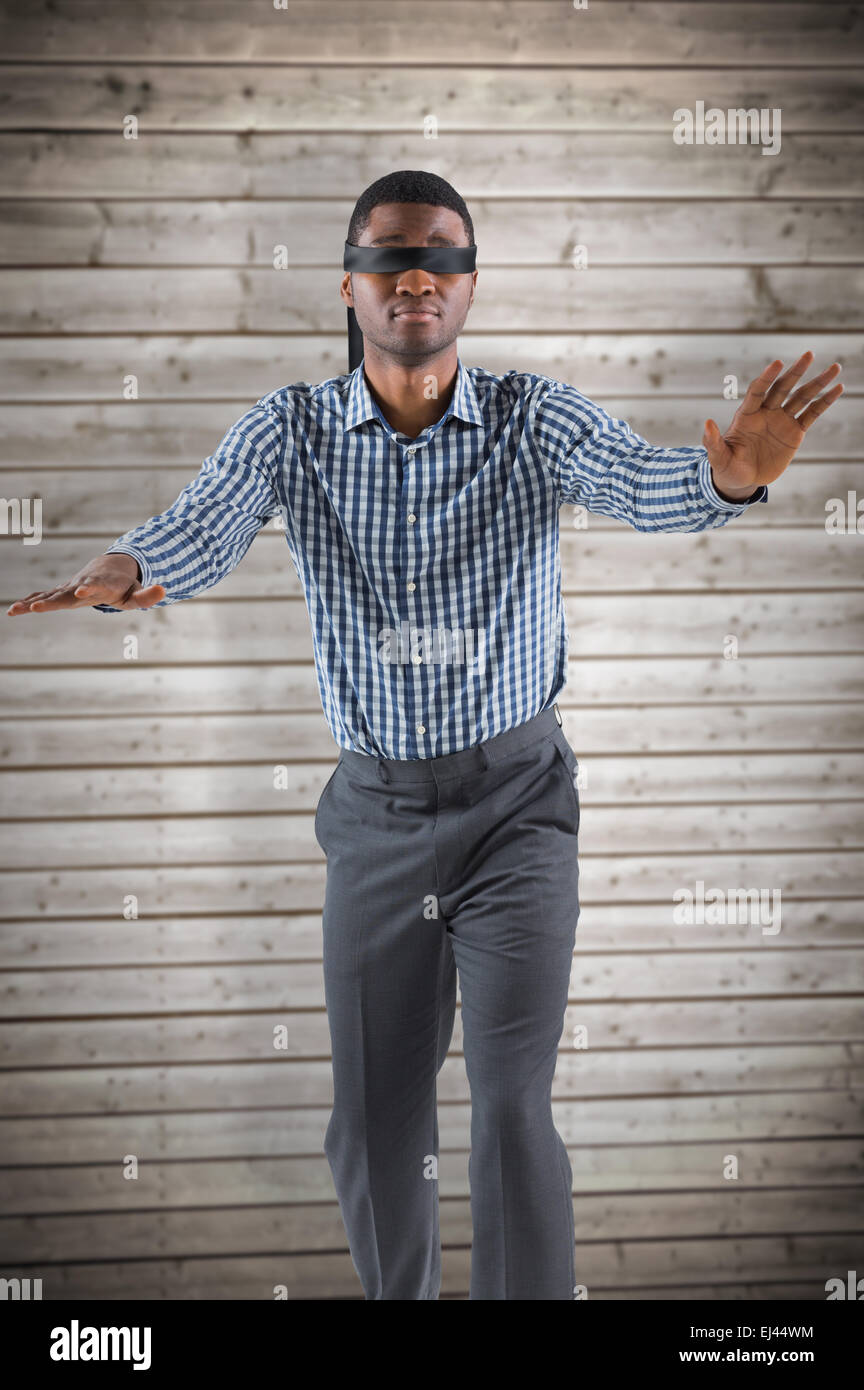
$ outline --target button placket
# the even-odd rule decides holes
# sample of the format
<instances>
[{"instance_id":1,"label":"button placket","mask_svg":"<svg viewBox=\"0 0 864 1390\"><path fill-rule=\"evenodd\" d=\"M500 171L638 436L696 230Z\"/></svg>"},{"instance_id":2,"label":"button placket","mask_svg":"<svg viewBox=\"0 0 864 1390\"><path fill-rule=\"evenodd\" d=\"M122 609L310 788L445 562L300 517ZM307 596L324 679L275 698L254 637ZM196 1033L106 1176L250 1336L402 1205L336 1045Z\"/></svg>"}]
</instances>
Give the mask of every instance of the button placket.
<instances>
[{"instance_id":1,"label":"button placket","mask_svg":"<svg viewBox=\"0 0 864 1390\"><path fill-rule=\"evenodd\" d=\"M413 542L417 539L416 532L412 528L417 519L417 513L412 510L407 513L406 519L408 524L405 533L409 556L409 569L411 573L415 572L416 557L413 552ZM414 474L405 469L403 498L406 506L412 506L411 495L414 485ZM419 446L412 444L405 448L406 457L412 462ZM415 735L422 736L426 734L426 727L422 722L414 725ZM417 582L411 578L406 585L408 593L415 594L417 590ZM412 655L412 661L415 671L423 664L422 657L418 654Z\"/></svg>"}]
</instances>

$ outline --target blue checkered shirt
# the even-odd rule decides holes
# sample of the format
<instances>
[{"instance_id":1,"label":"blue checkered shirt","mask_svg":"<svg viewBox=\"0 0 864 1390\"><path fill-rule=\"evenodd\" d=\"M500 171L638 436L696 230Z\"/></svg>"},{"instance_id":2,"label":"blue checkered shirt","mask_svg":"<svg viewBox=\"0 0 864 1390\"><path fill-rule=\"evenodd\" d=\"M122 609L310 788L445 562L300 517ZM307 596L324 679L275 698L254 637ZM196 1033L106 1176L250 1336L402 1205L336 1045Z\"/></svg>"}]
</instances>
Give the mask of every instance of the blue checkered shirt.
<instances>
[{"instance_id":1,"label":"blue checkered shirt","mask_svg":"<svg viewBox=\"0 0 864 1390\"><path fill-rule=\"evenodd\" d=\"M716 491L703 447L655 447L569 385L545 376L513 371L500 376L459 361L454 393L442 417L413 440L390 427L370 394L362 369L313 385L301 381L269 393L238 420L167 510L126 533L107 549L136 558L144 585L159 582L168 595L156 608L196 596L218 584L242 559L260 528L276 517L301 581L310 618L316 671L324 715L338 746L401 760L443 756L477 744L525 721L553 703L566 682L568 637L561 591L558 508L565 502L623 521L638 531L697 531L719 527L768 495L765 487L741 504L725 500Z\"/></svg>"}]
</instances>

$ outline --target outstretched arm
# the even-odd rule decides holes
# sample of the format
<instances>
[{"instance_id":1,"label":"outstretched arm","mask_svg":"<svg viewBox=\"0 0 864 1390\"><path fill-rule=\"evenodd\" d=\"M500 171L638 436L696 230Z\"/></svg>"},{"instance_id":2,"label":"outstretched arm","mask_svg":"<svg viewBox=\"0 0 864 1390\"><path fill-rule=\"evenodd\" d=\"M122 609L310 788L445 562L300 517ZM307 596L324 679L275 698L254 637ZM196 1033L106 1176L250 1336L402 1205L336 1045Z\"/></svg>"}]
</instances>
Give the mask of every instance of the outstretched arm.
<instances>
[{"instance_id":1,"label":"outstretched arm","mask_svg":"<svg viewBox=\"0 0 864 1390\"><path fill-rule=\"evenodd\" d=\"M551 382L540 391L532 415L532 442L553 482L559 503L578 503L591 512L620 519L638 531L697 531L719 527L746 511L749 504L767 500L767 485L785 469L809 426L843 391L838 385L817 400L817 394L841 369L835 364L798 391L784 405L784 399L813 356L808 352L768 391L781 363L775 362L752 383L725 437L721 437L714 421L707 421L703 446L660 447L652 444L567 383Z\"/></svg>"},{"instance_id":2,"label":"outstretched arm","mask_svg":"<svg viewBox=\"0 0 864 1390\"><path fill-rule=\"evenodd\" d=\"M86 607L108 612L167 605L190 598L215 585L240 562L261 527L280 511L278 478L282 454L283 422L273 409L259 403L230 428L213 454L204 461L198 474L165 511L118 537L103 555L94 558L66 583L14 602L7 611L10 616Z\"/></svg>"}]
</instances>

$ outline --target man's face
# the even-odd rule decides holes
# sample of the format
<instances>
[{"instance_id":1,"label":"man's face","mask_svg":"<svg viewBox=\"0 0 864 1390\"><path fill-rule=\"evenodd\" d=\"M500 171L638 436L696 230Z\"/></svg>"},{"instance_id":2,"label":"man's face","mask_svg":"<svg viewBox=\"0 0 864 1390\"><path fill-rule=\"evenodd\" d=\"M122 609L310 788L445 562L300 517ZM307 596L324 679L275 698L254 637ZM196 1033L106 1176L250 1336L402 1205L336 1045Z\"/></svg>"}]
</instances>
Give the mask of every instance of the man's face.
<instances>
[{"instance_id":1,"label":"man's face","mask_svg":"<svg viewBox=\"0 0 864 1390\"><path fill-rule=\"evenodd\" d=\"M474 297L477 270L470 274L441 274L421 269L410 269L389 273L346 272L340 287L341 298L354 308L358 325L365 338L383 353L406 365L417 365L451 345L461 331ZM470 245L460 215L451 209L428 204L389 203L375 207L357 244L372 247L456 247Z\"/></svg>"}]
</instances>

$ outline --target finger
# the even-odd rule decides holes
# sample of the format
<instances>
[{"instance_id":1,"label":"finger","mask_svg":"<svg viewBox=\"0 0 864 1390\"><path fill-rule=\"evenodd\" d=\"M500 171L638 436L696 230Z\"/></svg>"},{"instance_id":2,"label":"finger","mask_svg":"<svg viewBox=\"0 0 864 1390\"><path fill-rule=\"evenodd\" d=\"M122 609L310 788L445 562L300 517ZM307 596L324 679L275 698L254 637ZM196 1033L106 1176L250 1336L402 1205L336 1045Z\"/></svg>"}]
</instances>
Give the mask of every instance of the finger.
<instances>
[{"instance_id":1,"label":"finger","mask_svg":"<svg viewBox=\"0 0 864 1390\"><path fill-rule=\"evenodd\" d=\"M7 613L16 616L22 613L52 611L58 605L53 601L67 594L77 596L75 604L65 603L59 606L85 606L83 602L77 601L80 597L79 591L86 585L92 593L101 589L99 582L89 580L86 576L77 585L74 581L48 590L34 591L23 599L16 601L7 609ZM94 601L91 595L90 602Z\"/></svg>"},{"instance_id":2,"label":"finger","mask_svg":"<svg viewBox=\"0 0 864 1390\"><path fill-rule=\"evenodd\" d=\"M61 591L62 586L57 586L56 588L44 591L29 601L31 607L37 603L42 602L54 596Z\"/></svg>"},{"instance_id":3,"label":"finger","mask_svg":"<svg viewBox=\"0 0 864 1390\"><path fill-rule=\"evenodd\" d=\"M794 415L805 405L819 395L822 390L841 370L840 364L834 363L810 381L803 384L783 405L784 410Z\"/></svg>"},{"instance_id":4,"label":"finger","mask_svg":"<svg viewBox=\"0 0 864 1390\"><path fill-rule=\"evenodd\" d=\"M29 603L39 598L44 597L51 593L55 592L54 588L51 589L38 591L33 591L22 599L15 602L25 603Z\"/></svg>"},{"instance_id":5,"label":"finger","mask_svg":"<svg viewBox=\"0 0 864 1390\"><path fill-rule=\"evenodd\" d=\"M165 597L166 591L163 586L156 584L143 589L137 581L133 581L133 583L120 599L113 600L113 605L128 611L132 611L151 607Z\"/></svg>"},{"instance_id":6,"label":"finger","mask_svg":"<svg viewBox=\"0 0 864 1390\"><path fill-rule=\"evenodd\" d=\"M843 384L838 383L835 387L808 406L801 416L796 417L797 422L804 431L832 404L837 400L844 390Z\"/></svg>"},{"instance_id":7,"label":"finger","mask_svg":"<svg viewBox=\"0 0 864 1390\"><path fill-rule=\"evenodd\" d=\"M14 601L7 610L7 613L15 614L29 611L30 604L38 598L46 595L46 594L53 591L34 591L26 596L22 599Z\"/></svg>"},{"instance_id":8,"label":"finger","mask_svg":"<svg viewBox=\"0 0 864 1390\"><path fill-rule=\"evenodd\" d=\"M31 605L31 611L38 612L54 611L60 608L67 608L76 606L76 601L74 595L74 584L60 586L55 590L48 593L42 598L34 601Z\"/></svg>"},{"instance_id":9,"label":"finger","mask_svg":"<svg viewBox=\"0 0 864 1390\"><path fill-rule=\"evenodd\" d=\"M130 606L144 608L149 607L161 601L166 595L166 591L163 586L156 584L137 590L131 597Z\"/></svg>"},{"instance_id":10,"label":"finger","mask_svg":"<svg viewBox=\"0 0 864 1390\"><path fill-rule=\"evenodd\" d=\"M776 359L767 366L762 373L751 381L745 394L744 402L750 401L754 405L761 404L764 397L783 365L782 360Z\"/></svg>"},{"instance_id":11,"label":"finger","mask_svg":"<svg viewBox=\"0 0 864 1390\"><path fill-rule=\"evenodd\" d=\"M16 600L6 610L8 615L16 616L30 611L30 600Z\"/></svg>"},{"instance_id":12,"label":"finger","mask_svg":"<svg viewBox=\"0 0 864 1390\"><path fill-rule=\"evenodd\" d=\"M79 597L79 591L86 583L92 592L106 592L104 586L97 580L92 581L84 579L71 581L52 590L44 591L39 599L33 601L34 611L52 611L58 600L63 600L62 606L85 606L85 601ZM45 604L53 605L46 609ZM38 603L39 607L34 606Z\"/></svg>"},{"instance_id":13,"label":"finger","mask_svg":"<svg viewBox=\"0 0 864 1390\"><path fill-rule=\"evenodd\" d=\"M813 360L813 354L809 349L785 372L778 378L766 395L763 403L766 408L777 408L782 404L792 387L800 378Z\"/></svg>"}]
</instances>

